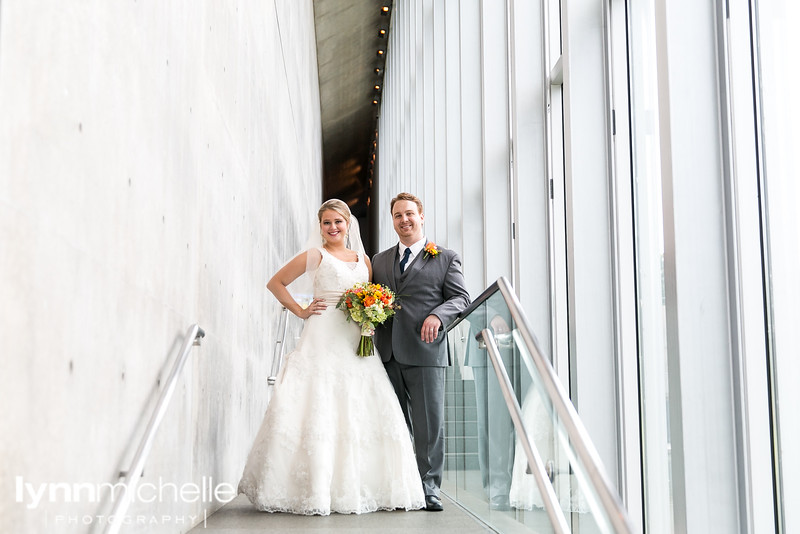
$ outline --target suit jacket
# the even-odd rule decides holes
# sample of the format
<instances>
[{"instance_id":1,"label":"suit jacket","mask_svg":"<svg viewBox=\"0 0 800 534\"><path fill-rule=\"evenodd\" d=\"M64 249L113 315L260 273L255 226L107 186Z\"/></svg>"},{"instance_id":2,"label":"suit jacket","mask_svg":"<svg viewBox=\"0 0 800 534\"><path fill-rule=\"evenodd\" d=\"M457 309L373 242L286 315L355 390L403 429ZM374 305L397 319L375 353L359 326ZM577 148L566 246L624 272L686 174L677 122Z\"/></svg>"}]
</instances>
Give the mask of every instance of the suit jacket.
<instances>
[{"instance_id":1,"label":"suit jacket","mask_svg":"<svg viewBox=\"0 0 800 534\"><path fill-rule=\"evenodd\" d=\"M408 365L446 367L449 362L446 338L441 329L435 341L429 344L421 340L421 328L426 316L433 314L439 318L443 329L468 307L470 300L461 268L461 260L456 252L438 247L439 255L425 257L424 249L417 255L401 276L399 269L399 246L395 246L375 255L372 261L373 271L373 281L387 286L395 292L400 306L391 320L376 329L375 343L383 361L388 361L393 354L397 362Z\"/></svg>"}]
</instances>

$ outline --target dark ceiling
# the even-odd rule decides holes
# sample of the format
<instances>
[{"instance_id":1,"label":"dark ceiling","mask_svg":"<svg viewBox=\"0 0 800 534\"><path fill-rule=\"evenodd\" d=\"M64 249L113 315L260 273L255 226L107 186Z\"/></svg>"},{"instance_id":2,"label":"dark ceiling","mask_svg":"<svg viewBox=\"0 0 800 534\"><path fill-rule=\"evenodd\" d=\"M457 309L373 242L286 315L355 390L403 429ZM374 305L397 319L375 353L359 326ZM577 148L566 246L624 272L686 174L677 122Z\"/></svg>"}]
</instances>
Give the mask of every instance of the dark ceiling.
<instances>
[{"instance_id":1,"label":"dark ceiling","mask_svg":"<svg viewBox=\"0 0 800 534\"><path fill-rule=\"evenodd\" d=\"M379 109L380 91L376 86L382 86L383 68L391 14L391 0L314 0L314 4L321 110L323 156L323 195L325 199L338 198L348 203L354 215L363 221L368 211L375 136Z\"/></svg>"}]
</instances>

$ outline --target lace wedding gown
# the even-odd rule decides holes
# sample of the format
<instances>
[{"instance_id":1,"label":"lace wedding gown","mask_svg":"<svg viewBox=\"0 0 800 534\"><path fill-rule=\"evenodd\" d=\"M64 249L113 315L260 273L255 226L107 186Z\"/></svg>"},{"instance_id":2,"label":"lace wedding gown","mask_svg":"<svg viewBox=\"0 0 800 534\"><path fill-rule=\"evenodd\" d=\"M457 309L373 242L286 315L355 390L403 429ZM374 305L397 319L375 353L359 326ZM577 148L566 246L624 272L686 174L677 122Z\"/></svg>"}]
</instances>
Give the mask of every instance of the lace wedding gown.
<instances>
[{"instance_id":1,"label":"lace wedding gown","mask_svg":"<svg viewBox=\"0 0 800 534\"><path fill-rule=\"evenodd\" d=\"M247 461L239 488L259 510L303 514L358 513L396 509L417 509L424 507L424 496L408 430L396 396L379 356L357 357L356 350L360 337L360 326L346 320L346 314L335 307L342 293L356 283L368 281L368 270L361 253L356 263L343 262L321 248L322 257L314 282L315 297L324 298L329 307L319 315L312 315L306 322L296 349L288 355Z\"/></svg>"},{"instance_id":2,"label":"lace wedding gown","mask_svg":"<svg viewBox=\"0 0 800 534\"><path fill-rule=\"evenodd\" d=\"M588 511L588 505L585 497L578 486L578 482L574 474L570 474L568 461L564 452L556 441L554 421L539 392L532 388L525 395L521 410L526 429L531 435L532 443L538 450L543 462L553 462L556 472L552 484L561 508L565 512L573 512L584 513ZM512 473L512 481L509 496L511 506L518 509L531 510L536 508L545 509L544 501L532 474L527 473L528 460L521 442L517 438Z\"/></svg>"}]
</instances>

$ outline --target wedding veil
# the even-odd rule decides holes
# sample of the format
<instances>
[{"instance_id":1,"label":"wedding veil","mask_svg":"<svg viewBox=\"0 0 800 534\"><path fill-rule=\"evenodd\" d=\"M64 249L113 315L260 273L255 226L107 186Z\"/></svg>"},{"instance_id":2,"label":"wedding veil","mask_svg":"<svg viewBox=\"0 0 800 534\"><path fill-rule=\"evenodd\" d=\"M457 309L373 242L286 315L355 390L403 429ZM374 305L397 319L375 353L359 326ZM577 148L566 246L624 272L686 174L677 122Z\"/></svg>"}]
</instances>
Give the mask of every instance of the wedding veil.
<instances>
[{"instance_id":1,"label":"wedding veil","mask_svg":"<svg viewBox=\"0 0 800 534\"><path fill-rule=\"evenodd\" d=\"M323 247L323 240L318 219L316 215L310 227L310 234L304 246L298 254L293 255L291 260L303 253L308 252L306 259L306 269L304 273L286 287L294 299L304 307L313 300L315 274L321 260L319 249ZM358 253L360 262L365 252L358 221L350 211L346 203L339 201L336 206L342 209L346 209L349 216L349 222L346 247ZM329 203L338 199L332 199L322 205Z\"/></svg>"}]
</instances>

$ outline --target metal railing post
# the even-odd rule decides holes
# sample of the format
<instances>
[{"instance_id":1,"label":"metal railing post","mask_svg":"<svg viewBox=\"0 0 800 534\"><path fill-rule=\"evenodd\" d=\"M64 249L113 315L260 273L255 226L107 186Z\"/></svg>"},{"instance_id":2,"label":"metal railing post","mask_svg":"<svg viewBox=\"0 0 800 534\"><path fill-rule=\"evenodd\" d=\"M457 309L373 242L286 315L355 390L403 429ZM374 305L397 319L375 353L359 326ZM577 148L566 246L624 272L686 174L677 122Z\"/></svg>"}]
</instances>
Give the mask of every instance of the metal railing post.
<instances>
[{"instance_id":1,"label":"metal railing post","mask_svg":"<svg viewBox=\"0 0 800 534\"><path fill-rule=\"evenodd\" d=\"M490 329L486 328L481 333L485 343L503 395L514 425L517 430L517 437L521 442L538 489L543 499L547 513L556 534L568 534L570 530L560 506L542 460L537 449L531 445L529 435L524 426L520 407L514 394L512 385L500 356L499 349Z\"/></svg>"},{"instance_id":2,"label":"metal railing post","mask_svg":"<svg viewBox=\"0 0 800 534\"><path fill-rule=\"evenodd\" d=\"M268 378L268 384L271 386L275 384L281 367L286 338L289 310L285 307L283 307L280 316L278 330L279 334L274 351L270 375Z\"/></svg>"},{"instance_id":3,"label":"metal railing post","mask_svg":"<svg viewBox=\"0 0 800 534\"><path fill-rule=\"evenodd\" d=\"M152 446L156 432L164 416L181 372L187 359L192 345L199 345L205 333L197 324L193 324L188 329L178 356L158 400L152 416L148 424L143 437L128 470L120 473L120 477L126 479L121 496L114 503L105 532L107 534L116 534L124 523L122 518L129 505L141 477L147 457Z\"/></svg>"}]
</instances>

